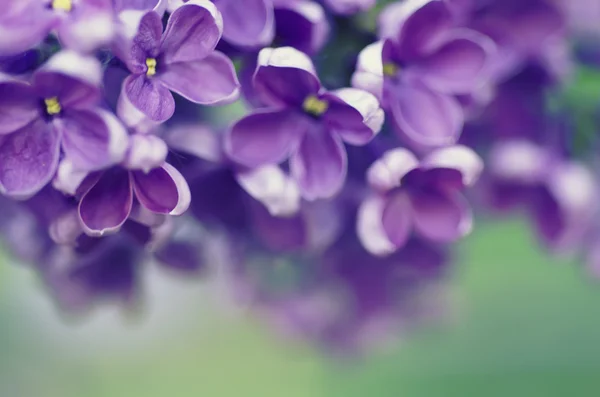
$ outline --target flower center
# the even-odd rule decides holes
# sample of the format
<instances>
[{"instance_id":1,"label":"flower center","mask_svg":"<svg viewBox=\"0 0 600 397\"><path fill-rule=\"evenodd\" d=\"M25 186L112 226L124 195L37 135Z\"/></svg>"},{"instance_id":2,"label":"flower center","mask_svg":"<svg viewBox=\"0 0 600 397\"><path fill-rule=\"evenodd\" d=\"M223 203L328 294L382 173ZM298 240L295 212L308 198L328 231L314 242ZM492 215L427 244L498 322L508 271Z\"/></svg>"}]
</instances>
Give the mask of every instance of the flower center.
<instances>
[{"instance_id":1,"label":"flower center","mask_svg":"<svg viewBox=\"0 0 600 397\"><path fill-rule=\"evenodd\" d=\"M72 9L72 0L53 0L52 3L52 8L56 10L58 9L66 11L66 12L70 12Z\"/></svg>"},{"instance_id":2,"label":"flower center","mask_svg":"<svg viewBox=\"0 0 600 397\"><path fill-rule=\"evenodd\" d=\"M303 110L308 113L315 116L320 116L327 111L329 105L327 102L320 99L313 95L306 97L303 103Z\"/></svg>"},{"instance_id":3,"label":"flower center","mask_svg":"<svg viewBox=\"0 0 600 397\"><path fill-rule=\"evenodd\" d=\"M383 73L385 76L392 77L396 76L400 69L400 68L397 64L391 63L385 63L383 66Z\"/></svg>"},{"instance_id":4,"label":"flower center","mask_svg":"<svg viewBox=\"0 0 600 397\"><path fill-rule=\"evenodd\" d=\"M57 97L51 97L53 98L45 99L44 101L46 106L46 110L47 114L52 116L56 115L60 113L62 109Z\"/></svg>"},{"instance_id":5,"label":"flower center","mask_svg":"<svg viewBox=\"0 0 600 397\"><path fill-rule=\"evenodd\" d=\"M146 74L150 77L155 75L156 74L156 70L157 62L155 58L147 58L146 61L147 70Z\"/></svg>"}]
</instances>

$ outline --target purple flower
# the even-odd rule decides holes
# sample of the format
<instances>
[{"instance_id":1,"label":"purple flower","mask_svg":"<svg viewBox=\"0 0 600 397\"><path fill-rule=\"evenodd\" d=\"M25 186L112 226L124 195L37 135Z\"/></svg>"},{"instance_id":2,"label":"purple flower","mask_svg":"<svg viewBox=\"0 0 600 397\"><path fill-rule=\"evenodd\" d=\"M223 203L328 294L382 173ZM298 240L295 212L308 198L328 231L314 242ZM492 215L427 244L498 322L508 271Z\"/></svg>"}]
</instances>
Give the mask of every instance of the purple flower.
<instances>
[{"instance_id":1,"label":"purple flower","mask_svg":"<svg viewBox=\"0 0 600 397\"><path fill-rule=\"evenodd\" d=\"M342 188L346 175L347 159L343 141L356 145L363 145L369 142L381 128L384 116L375 97L364 91L353 89L345 89L327 93L320 84L311 61L306 55L290 47L276 49L265 49L261 51L254 79L255 90L270 107L256 111L236 122L226 134L224 143L226 152L235 161L252 168L263 165L280 163L289 158L291 174L300 187L303 197L309 200L334 196Z\"/></svg>"},{"instance_id":2,"label":"purple flower","mask_svg":"<svg viewBox=\"0 0 600 397\"><path fill-rule=\"evenodd\" d=\"M3 4L3 11L0 17L0 55L10 55L25 51L41 43L51 31L56 31L63 46L76 50L86 52L92 51L110 42L115 34L113 11L109 0L6 0Z\"/></svg>"},{"instance_id":3,"label":"purple flower","mask_svg":"<svg viewBox=\"0 0 600 397\"><path fill-rule=\"evenodd\" d=\"M583 164L573 160L564 159L554 151L524 140L510 140L495 145L489 155L484 190L486 202L499 212L523 207L530 217L541 240L548 247L558 251L571 249L582 244L582 237L591 230L593 218L598 209L597 200L598 187L592 174Z\"/></svg>"},{"instance_id":4,"label":"purple flower","mask_svg":"<svg viewBox=\"0 0 600 397\"><path fill-rule=\"evenodd\" d=\"M61 149L74 167L81 170L97 170L121 161L127 148L126 130L113 115L96 107L101 97L100 85L102 73L100 65L95 59L84 58L73 53L63 51L52 58L32 76L31 84L13 80L0 80L0 90L3 94L0 100L0 134L4 136L0 144L0 190L5 194L18 198L26 198L34 194L50 181L56 171Z\"/></svg>"},{"instance_id":5,"label":"purple flower","mask_svg":"<svg viewBox=\"0 0 600 397\"><path fill-rule=\"evenodd\" d=\"M167 121L175 112L175 102L170 90L193 102L206 105L212 105L237 99L239 86L232 62L224 54L213 50L221 37L222 27L221 17L213 4L200 1L192 1L178 8L171 14L164 34L161 18L157 13L151 11L143 15L132 40L118 49L119 55L132 73L123 83L122 99L129 102L142 113L155 122Z\"/></svg>"},{"instance_id":6,"label":"purple flower","mask_svg":"<svg viewBox=\"0 0 600 397\"><path fill-rule=\"evenodd\" d=\"M274 23L273 6L271 0L244 0L243 6L240 6L239 0L211 0L222 15L224 24L223 29L223 39L234 46L249 48L255 48L267 45L274 39ZM174 10L182 4L191 3L191 1L185 0L171 0L170 10ZM207 0L203 0L203 5Z\"/></svg>"},{"instance_id":7,"label":"purple flower","mask_svg":"<svg viewBox=\"0 0 600 397\"><path fill-rule=\"evenodd\" d=\"M405 149L395 149L387 152L370 167L367 180L376 193L364 201L359 211L357 227L357 233L366 249L376 255L388 255L405 245L413 229L422 237L437 242L449 242L457 240L470 232L472 227L472 214L460 190L475 183L483 167L482 160L470 149L464 146L453 146L433 151L420 162L412 153Z\"/></svg>"},{"instance_id":8,"label":"purple flower","mask_svg":"<svg viewBox=\"0 0 600 397\"><path fill-rule=\"evenodd\" d=\"M275 18L275 25L276 39L280 46L290 46L310 55L315 54L322 49L329 37L330 31L330 26L324 9L317 3L311 0L274 0Z\"/></svg>"},{"instance_id":9,"label":"purple flower","mask_svg":"<svg viewBox=\"0 0 600 397\"><path fill-rule=\"evenodd\" d=\"M424 146L440 146L452 144L458 139L463 127L464 117L460 104L454 95L470 93L484 82L488 57L493 48L492 42L484 36L471 30L454 28L452 16L443 1L434 0L427 3L408 16L402 24L396 26L393 35L367 47L360 54L356 71L352 80L353 86L373 92L382 102L382 106L388 111L397 130L408 143Z\"/></svg>"}]
</instances>

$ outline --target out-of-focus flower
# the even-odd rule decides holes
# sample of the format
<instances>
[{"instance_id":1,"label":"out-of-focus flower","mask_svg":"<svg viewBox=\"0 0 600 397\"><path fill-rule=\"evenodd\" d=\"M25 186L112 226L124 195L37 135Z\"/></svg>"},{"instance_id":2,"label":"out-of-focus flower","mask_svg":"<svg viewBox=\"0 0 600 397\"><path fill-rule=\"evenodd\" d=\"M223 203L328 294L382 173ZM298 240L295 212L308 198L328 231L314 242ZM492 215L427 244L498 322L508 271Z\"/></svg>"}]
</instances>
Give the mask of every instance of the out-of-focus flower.
<instances>
[{"instance_id":1,"label":"out-of-focus flower","mask_svg":"<svg viewBox=\"0 0 600 397\"><path fill-rule=\"evenodd\" d=\"M435 0L428 2L415 10L392 32L386 29L384 39L365 48L359 57L356 71L351 83L376 95L390 115L396 129L407 142L419 146L442 146L455 143L463 128L464 116L460 105L454 95L471 93L485 82L489 58L493 51L493 43L486 37L474 31L455 27L452 15L444 2Z\"/></svg>"},{"instance_id":2,"label":"out-of-focus flower","mask_svg":"<svg viewBox=\"0 0 600 397\"><path fill-rule=\"evenodd\" d=\"M229 102L238 98L239 86L232 62L223 54L214 50L221 36L222 30L222 19L220 14L212 3L195 0L179 7L171 14L164 33L161 18L157 13L150 11L143 15L132 39L121 38L119 55L132 74L124 80L120 101L127 101L154 122L163 122L171 118L175 110L175 102L171 90L195 103L210 105Z\"/></svg>"},{"instance_id":3,"label":"out-of-focus flower","mask_svg":"<svg viewBox=\"0 0 600 397\"><path fill-rule=\"evenodd\" d=\"M3 12L0 18L0 55L10 55L25 51L41 43L51 31L56 31L63 46L78 51L89 52L109 43L114 36L115 31L113 11L109 0L52 0L48 1L34 0L6 0L3 4Z\"/></svg>"},{"instance_id":4,"label":"out-of-focus flower","mask_svg":"<svg viewBox=\"0 0 600 397\"><path fill-rule=\"evenodd\" d=\"M310 200L334 196L341 188L345 180L347 163L346 153L342 141L359 146L369 142L381 128L384 116L375 97L361 90L349 89L327 92L322 88L310 59L304 54L290 47L276 49L264 49L259 55L259 64L254 77L255 89L271 107L255 111L234 124L225 137L225 149L232 159L249 167L280 163L290 157L290 169L301 190L303 197Z\"/></svg>"},{"instance_id":5,"label":"out-of-focus flower","mask_svg":"<svg viewBox=\"0 0 600 397\"><path fill-rule=\"evenodd\" d=\"M364 11L368 11L370 9L376 4L376 0L322 0L329 8L333 12L337 14L345 15L349 15Z\"/></svg>"},{"instance_id":6,"label":"out-of-focus flower","mask_svg":"<svg viewBox=\"0 0 600 397\"><path fill-rule=\"evenodd\" d=\"M434 151L420 161L407 149L395 149L388 152L369 169L368 176L369 183L376 193L365 200L359 211L357 229L360 240L367 250L376 255L388 255L405 245L414 229L421 237L438 242L449 242L454 241L468 234L472 228L472 214L460 191L475 183L483 167L483 161L470 149L463 146L454 146Z\"/></svg>"},{"instance_id":7,"label":"out-of-focus flower","mask_svg":"<svg viewBox=\"0 0 600 397\"><path fill-rule=\"evenodd\" d=\"M76 168L87 171L100 169L121 161L127 148L127 136L124 128L112 114L97 107L101 98L101 66L95 59L82 57L71 52L61 52L51 59L33 75L30 84L12 79L5 79L0 82L0 89L3 94L0 100L0 132L4 138L0 144L0 190L5 194L19 198L27 198L36 193L50 181L56 171L62 146L63 153Z\"/></svg>"},{"instance_id":8,"label":"out-of-focus flower","mask_svg":"<svg viewBox=\"0 0 600 397\"><path fill-rule=\"evenodd\" d=\"M549 149L524 140L511 140L495 144L488 158L485 182L482 187L485 191L487 202L497 210L504 211L522 206L530 216L540 238L544 244L555 251L571 250L580 246L586 233L590 232L598 206L596 198L598 193L597 185L590 171L582 164L576 161L563 158L553 148Z\"/></svg>"}]
</instances>

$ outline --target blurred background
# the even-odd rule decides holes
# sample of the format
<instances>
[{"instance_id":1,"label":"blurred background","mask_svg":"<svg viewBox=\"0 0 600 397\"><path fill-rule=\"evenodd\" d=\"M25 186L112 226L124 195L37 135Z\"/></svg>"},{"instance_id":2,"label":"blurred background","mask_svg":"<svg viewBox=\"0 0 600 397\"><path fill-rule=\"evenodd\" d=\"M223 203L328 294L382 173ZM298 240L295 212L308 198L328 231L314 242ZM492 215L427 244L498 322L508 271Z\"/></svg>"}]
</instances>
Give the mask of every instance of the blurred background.
<instances>
[{"instance_id":1,"label":"blurred background","mask_svg":"<svg viewBox=\"0 0 600 397\"><path fill-rule=\"evenodd\" d=\"M104 306L84 318L67 319L55 308L30 270L5 258L0 268L0 396L25 397L216 396L278 397L331 396L554 396L597 396L600 378L600 289L578 264L544 254L529 228L516 217L500 221L481 221L474 233L460 245L448 295L453 308L444 321L411 333L398 343L360 357L326 357L312 346L283 338L255 314L226 300L226 293L213 281L172 279L155 267L148 267L144 281L149 292L144 298L144 307L126 314Z\"/></svg>"}]
</instances>

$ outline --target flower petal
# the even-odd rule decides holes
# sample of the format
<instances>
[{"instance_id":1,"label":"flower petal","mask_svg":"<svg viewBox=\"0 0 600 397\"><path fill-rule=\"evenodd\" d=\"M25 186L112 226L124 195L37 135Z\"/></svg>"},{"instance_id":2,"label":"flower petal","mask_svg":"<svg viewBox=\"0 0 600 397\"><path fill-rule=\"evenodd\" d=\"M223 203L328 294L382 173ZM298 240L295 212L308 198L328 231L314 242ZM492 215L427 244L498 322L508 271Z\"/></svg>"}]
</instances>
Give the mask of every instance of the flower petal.
<instances>
[{"instance_id":1,"label":"flower petal","mask_svg":"<svg viewBox=\"0 0 600 397\"><path fill-rule=\"evenodd\" d=\"M75 50L82 53L90 53L103 47L110 43L116 32L116 26L112 8L107 4L97 4L89 1L87 2L78 2L76 10L70 14L69 19L67 23L61 23L57 30L62 47Z\"/></svg>"},{"instance_id":2,"label":"flower petal","mask_svg":"<svg viewBox=\"0 0 600 397\"><path fill-rule=\"evenodd\" d=\"M490 39L476 32L465 29L456 29L436 51L417 62L410 70L422 81L431 88L444 93L459 94L470 93L483 83L489 54L493 52L494 44Z\"/></svg>"},{"instance_id":3,"label":"flower petal","mask_svg":"<svg viewBox=\"0 0 600 397\"><path fill-rule=\"evenodd\" d=\"M175 110L175 102L173 96L168 89L159 80L152 78L148 78L144 75L130 75L124 82L124 89L128 99L132 105L153 121L158 122L163 122L171 118Z\"/></svg>"},{"instance_id":4,"label":"flower petal","mask_svg":"<svg viewBox=\"0 0 600 397\"><path fill-rule=\"evenodd\" d=\"M436 150L425 157L421 163L421 166L426 169L442 168L458 170L462 176L462 181L465 186L471 186L476 182L484 167L482 159L471 149L462 145L456 145L451 147L443 148Z\"/></svg>"},{"instance_id":5,"label":"flower petal","mask_svg":"<svg viewBox=\"0 0 600 397\"><path fill-rule=\"evenodd\" d=\"M67 158L63 158L60 162L54 179L52 185L56 190L69 195L75 196L83 181L85 180L89 173L88 171L83 171L74 166L71 160Z\"/></svg>"},{"instance_id":6,"label":"flower petal","mask_svg":"<svg viewBox=\"0 0 600 397\"><path fill-rule=\"evenodd\" d=\"M270 104L300 107L308 96L317 94L322 87L317 76L311 59L305 54L291 47L265 48L259 52L257 67L253 80L257 95L261 95L263 100Z\"/></svg>"},{"instance_id":7,"label":"flower petal","mask_svg":"<svg viewBox=\"0 0 600 397\"><path fill-rule=\"evenodd\" d=\"M241 8L238 0L214 0L215 3L222 14L224 23L223 38L232 44L243 47L258 47L268 45L274 39L274 22L273 7L268 0L246 0Z\"/></svg>"},{"instance_id":8,"label":"flower petal","mask_svg":"<svg viewBox=\"0 0 600 397\"><path fill-rule=\"evenodd\" d=\"M384 98L383 91L384 82L383 65L383 55L384 41L379 41L369 45L362 50L359 54L355 71L352 77L352 86L369 92L377 97L381 102Z\"/></svg>"},{"instance_id":9,"label":"flower petal","mask_svg":"<svg viewBox=\"0 0 600 397\"><path fill-rule=\"evenodd\" d=\"M389 255L396 250L396 246L391 242L386 233L383 226L383 212L385 201L382 197L377 196L373 196L366 199L361 205L358 210L357 219L357 236L365 249L374 255L381 256Z\"/></svg>"},{"instance_id":10,"label":"flower petal","mask_svg":"<svg viewBox=\"0 0 600 397\"><path fill-rule=\"evenodd\" d=\"M161 43L162 61L168 64L200 60L209 55L215 48L221 36L223 24L221 15L212 2L193 0L176 9L169 18Z\"/></svg>"},{"instance_id":11,"label":"flower petal","mask_svg":"<svg viewBox=\"0 0 600 397\"><path fill-rule=\"evenodd\" d=\"M157 136L148 134L135 134L130 137L130 144L124 164L128 169L133 169L140 170L147 172L154 168L159 167L164 163L168 154L168 148L165 142Z\"/></svg>"},{"instance_id":12,"label":"flower petal","mask_svg":"<svg viewBox=\"0 0 600 397\"><path fill-rule=\"evenodd\" d=\"M59 18L50 10L49 11L44 3L36 1L10 0L5 0L3 3L2 15L0 15L0 56L17 54L33 47L42 42L57 23Z\"/></svg>"},{"instance_id":13,"label":"flower petal","mask_svg":"<svg viewBox=\"0 0 600 397\"><path fill-rule=\"evenodd\" d=\"M0 135L12 133L30 124L36 118L40 116L39 99L30 85L14 81L0 81Z\"/></svg>"},{"instance_id":14,"label":"flower petal","mask_svg":"<svg viewBox=\"0 0 600 397\"><path fill-rule=\"evenodd\" d=\"M355 145L366 145L381 130L384 120L384 111L380 108L379 103L375 96L363 90L352 88L344 88L322 96L329 102L329 106L322 119L334 130L338 133L345 142Z\"/></svg>"},{"instance_id":15,"label":"flower petal","mask_svg":"<svg viewBox=\"0 0 600 397\"><path fill-rule=\"evenodd\" d=\"M139 171L134 171L132 175L135 193L139 201L144 207L153 212L175 215L180 215L188 209L190 200L190 193L189 188L185 180L178 171L168 164L164 164L162 167L154 169L147 173Z\"/></svg>"},{"instance_id":16,"label":"flower petal","mask_svg":"<svg viewBox=\"0 0 600 397\"><path fill-rule=\"evenodd\" d=\"M82 197L80 201L78 211L86 234L93 236L101 236L107 233L114 232L120 229L127 219L131 211L133 202L133 193L130 179L129 172L122 168L118 167L114 167L102 173L97 181ZM97 177L91 174L88 178Z\"/></svg>"},{"instance_id":17,"label":"flower petal","mask_svg":"<svg viewBox=\"0 0 600 397\"><path fill-rule=\"evenodd\" d=\"M285 109L274 111L257 111L243 118L237 122L226 132L224 145L226 153L235 161L249 167L254 167L267 164L275 164L284 161L298 145L302 136L310 126L304 116L292 110Z\"/></svg>"},{"instance_id":18,"label":"flower petal","mask_svg":"<svg viewBox=\"0 0 600 397\"><path fill-rule=\"evenodd\" d=\"M240 85L233 64L229 58L220 52L214 52L199 60L174 63L165 66L163 71L157 77L166 87L193 102L206 105L213 105L235 101L239 96L239 89Z\"/></svg>"},{"instance_id":19,"label":"flower petal","mask_svg":"<svg viewBox=\"0 0 600 397\"><path fill-rule=\"evenodd\" d=\"M58 165L60 150L59 134L54 128L40 120L38 120L11 134L2 137L0 141L0 192L9 196L19 199L24 199L33 195L43 188L52 178L56 171Z\"/></svg>"},{"instance_id":20,"label":"flower petal","mask_svg":"<svg viewBox=\"0 0 600 397\"><path fill-rule=\"evenodd\" d=\"M472 228L472 214L465 199L459 193L449 194L434 190L422 190L417 192L411 192L411 202L413 209L414 222L416 230L424 237L434 241L443 242L449 242L454 241L464 236L470 232Z\"/></svg>"},{"instance_id":21,"label":"flower petal","mask_svg":"<svg viewBox=\"0 0 600 397\"><path fill-rule=\"evenodd\" d=\"M162 136L169 148L186 153L191 154L201 159L217 163L221 161L223 157L223 153L219 136L209 126L198 123L192 123L190 124L178 124L168 129Z\"/></svg>"},{"instance_id":22,"label":"flower petal","mask_svg":"<svg viewBox=\"0 0 600 397\"><path fill-rule=\"evenodd\" d=\"M276 31L278 36L284 43L308 54L316 54L323 48L327 41L330 33L330 27L326 12L320 4L311 1L303 0L291 2L287 1L275 3L275 13Z\"/></svg>"},{"instance_id":23,"label":"flower petal","mask_svg":"<svg viewBox=\"0 0 600 397\"><path fill-rule=\"evenodd\" d=\"M395 88L394 97L390 101L393 119L400 134L414 144L428 146L443 146L455 143L462 131L464 120L463 112L457 100L450 96L434 92L423 86L403 84Z\"/></svg>"},{"instance_id":24,"label":"flower petal","mask_svg":"<svg viewBox=\"0 0 600 397\"><path fill-rule=\"evenodd\" d=\"M66 112L63 117L56 121L57 126L62 133L62 144L63 150L75 167L84 170L98 170L122 161L128 146L128 138L126 130L118 120L109 112L102 110L78 110Z\"/></svg>"},{"instance_id":25,"label":"flower petal","mask_svg":"<svg viewBox=\"0 0 600 397\"><path fill-rule=\"evenodd\" d=\"M382 192L386 192L396 187L399 187L404 176L419 166L419 161L409 150L402 148L397 148L385 152L384 155L370 166L367 172L367 179L371 187Z\"/></svg>"},{"instance_id":26,"label":"flower petal","mask_svg":"<svg viewBox=\"0 0 600 397\"><path fill-rule=\"evenodd\" d=\"M308 200L314 200L320 198L330 198L337 194L342 188L346 178L347 168L347 158L346 151L340 138L330 133L321 126L315 126L305 134L297 151L290 159L290 167L291 173L298 182L303 197Z\"/></svg>"},{"instance_id":27,"label":"flower petal","mask_svg":"<svg viewBox=\"0 0 600 397\"><path fill-rule=\"evenodd\" d=\"M413 223L412 208L409 196L404 192L398 192L391 196L384 205L382 215L382 222L383 228L387 237L397 249L404 246L410 236Z\"/></svg>"},{"instance_id":28,"label":"flower petal","mask_svg":"<svg viewBox=\"0 0 600 397\"><path fill-rule=\"evenodd\" d=\"M272 216L291 216L298 212L300 208L301 197L297 184L276 165L267 165L245 172L241 172L236 175L237 180L245 191L264 205Z\"/></svg>"}]
</instances>

